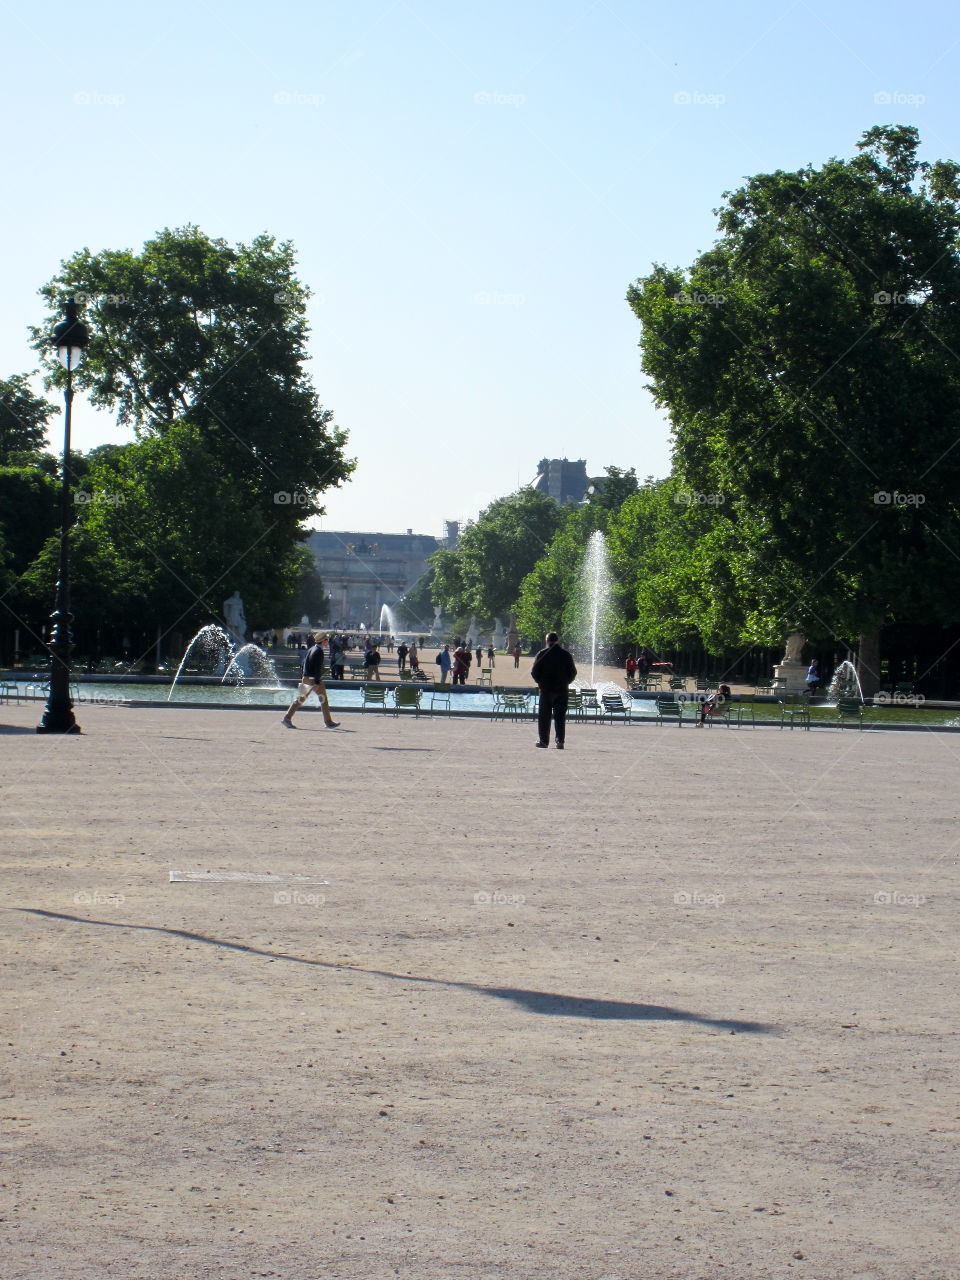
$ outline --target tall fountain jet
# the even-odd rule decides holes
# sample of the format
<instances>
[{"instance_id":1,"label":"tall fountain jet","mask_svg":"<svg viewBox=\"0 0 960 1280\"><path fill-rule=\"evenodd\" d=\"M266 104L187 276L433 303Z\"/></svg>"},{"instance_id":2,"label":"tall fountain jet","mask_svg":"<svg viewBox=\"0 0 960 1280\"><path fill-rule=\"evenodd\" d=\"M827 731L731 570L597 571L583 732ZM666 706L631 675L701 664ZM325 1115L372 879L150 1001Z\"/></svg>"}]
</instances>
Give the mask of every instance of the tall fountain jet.
<instances>
[{"instance_id":1,"label":"tall fountain jet","mask_svg":"<svg viewBox=\"0 0 960 1280\"><path fill-rule=\"evenodd\" d=\"M612 620L611 599L611 580L605 535L599 530L591 535L581 571L581 624L583 641L590 644L591 686L595 681L595 673L600 645L608 638Z\"/></svg>"},{"instance_id":2,"label":"tall fountain jet","mask_svg":"<svg viewBox=\"0 0 960 1280\"><path fill-rule=\"evenodd\" d=\"M396 616L394 612L387 604L383 604L381 608L379 623L379 630L381 634L396 636L399 630Z\"/></svg>"}]
</instances>

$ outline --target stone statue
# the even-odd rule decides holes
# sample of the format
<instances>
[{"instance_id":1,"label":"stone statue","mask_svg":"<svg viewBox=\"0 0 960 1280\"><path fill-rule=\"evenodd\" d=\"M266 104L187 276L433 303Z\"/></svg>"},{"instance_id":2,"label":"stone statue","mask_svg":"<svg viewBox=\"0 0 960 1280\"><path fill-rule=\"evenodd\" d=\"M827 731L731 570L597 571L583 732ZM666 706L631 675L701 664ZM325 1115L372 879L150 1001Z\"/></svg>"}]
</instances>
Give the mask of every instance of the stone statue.
<instances>
[{"instance_id":1,"label":"stone statue","mask_svg":"<svg viewBox=\"0 0 960 1280\"><path fill-rule=\"evenodd\" d=\"M802 653L804 642L804 637L800 631L793 628L787 637L784 657L783 662L793 662L802 663L803 659Z\"/></svg>"},{"instance_id":2,"label":"stone statue","mask_svg":"<svg viewBox=\"0 0 960 1280\"><path fill-rule=\"evenodd\" d=\"M779 691L785 693L801 693L807 689L805 680L806 668L802 656L805 640L803 635L796 627L792 627L787 637L784 656L780 664L774 668L774 682Z\"/></svg>"},{"instance_id":3,"label":"stone statue","mask_svg":"<svg viewBox=\"0 0 960 1280\"><path fill-rule=\"evenodd\" d=\"M242 646L246 641L246 634L247 624L242 600L238 590L233 595L223 603L223 608L226 627L232 638Z\"/></svg>"}]
</instances>

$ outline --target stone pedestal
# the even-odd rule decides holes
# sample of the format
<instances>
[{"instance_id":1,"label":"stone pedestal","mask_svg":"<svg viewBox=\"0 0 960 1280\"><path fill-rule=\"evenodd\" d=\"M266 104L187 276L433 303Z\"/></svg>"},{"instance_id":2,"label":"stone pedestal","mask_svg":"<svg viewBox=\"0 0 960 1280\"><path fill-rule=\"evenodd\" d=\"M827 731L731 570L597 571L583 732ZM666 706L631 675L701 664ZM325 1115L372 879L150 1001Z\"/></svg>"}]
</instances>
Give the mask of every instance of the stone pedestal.
<instances>
[{"instance_id":1,"label":"stone pedestal","mask_svg":"<svg viewBox=\"0 0 960 1280\"><path fill-rule=\"evenodd\" d=\"M774 667L774 680L778 690L787 693L804 693L808 687L805 679L807 668L804 663L784 662Z\"/></svg>"},{"instance_id":2,"label":"stone pedestal","mask_svg":"<svg viewBox=\"0 0 960 1280\"><path fill-rule=\"evenodd\" d=\"M774 669L774 678L779 691L790 694L802 693L807 690L806 677L807 667L802 658L804 639L801 633L794 631L788 636L784 658Z\"/></svg>"}]
</instances>

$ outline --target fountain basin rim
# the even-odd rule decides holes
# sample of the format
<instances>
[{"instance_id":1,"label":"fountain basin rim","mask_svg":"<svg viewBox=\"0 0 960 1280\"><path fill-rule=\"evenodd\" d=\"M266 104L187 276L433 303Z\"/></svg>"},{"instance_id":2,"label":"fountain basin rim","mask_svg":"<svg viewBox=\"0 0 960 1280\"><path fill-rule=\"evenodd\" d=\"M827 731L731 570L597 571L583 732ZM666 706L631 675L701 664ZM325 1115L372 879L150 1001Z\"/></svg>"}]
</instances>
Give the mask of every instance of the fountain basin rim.
<instances>
[{"instance_id":1,"label":"fountain basin rim","mask_svg":"<svg viewBox=\"0 0 960 1280\"><path fill-rule=\"evenodd\" d=\"M135 710L177 709L232 712L265 711L276 715L281 708L275 704L237 704L178 701L174 702L122 699L112 705L117 708ZM960 734L960 726L942 725L928 725L912 722L893 723L867 723L850 732L914 732ZM494 714L489 710L478 711L462 707L432 713L429 708L422 708L423 719L442 720L448 718L467 718L492 720ZM838 720L813 721L811 730L836 729L845 732ZM780 720L769 719L755 721L756 728L782 729ZM364 714L362 707L335 707L336 716ZM624 727L632 728L656 724L655 717L651 717L627 723ZM518 717L535 723L537 716L536 709L530 709ZM719 729L727 726L714 725L710 730ZM33 700L44 702L42 695ZM94 704L80 704L83 709ZM568 720L568 727L575 721ZM737 728L731 732L742 732ZM389 707L386 714L392 714Z\"/></svg>"}]
</instances>

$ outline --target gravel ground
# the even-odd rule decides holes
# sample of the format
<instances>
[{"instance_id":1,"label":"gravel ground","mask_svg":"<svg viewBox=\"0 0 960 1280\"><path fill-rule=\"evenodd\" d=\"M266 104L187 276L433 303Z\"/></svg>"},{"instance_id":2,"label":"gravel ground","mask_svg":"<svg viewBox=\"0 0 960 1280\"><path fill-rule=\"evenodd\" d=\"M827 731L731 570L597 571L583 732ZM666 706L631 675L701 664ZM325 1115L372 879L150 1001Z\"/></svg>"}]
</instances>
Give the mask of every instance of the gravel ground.
<instances>
[{"instance_id":1,"label":"gravel ground","mask_svg":"<svg viewBox=\"0 0 960 1280\"><path fill-rule=\"evenodd\" d=\"M351 715L332 733L309 711L290 733L271 712L82 708L83 737L35 736L38 707L1 707L5 1052L0 1242L3 1280L173 1280L280 1276L285 1280L715 1280L856 1280L954 1280L957 1185L957 739L947 735L571 725L565 753L535 750L532 725Z\"/></svg>"}]
</instances>

